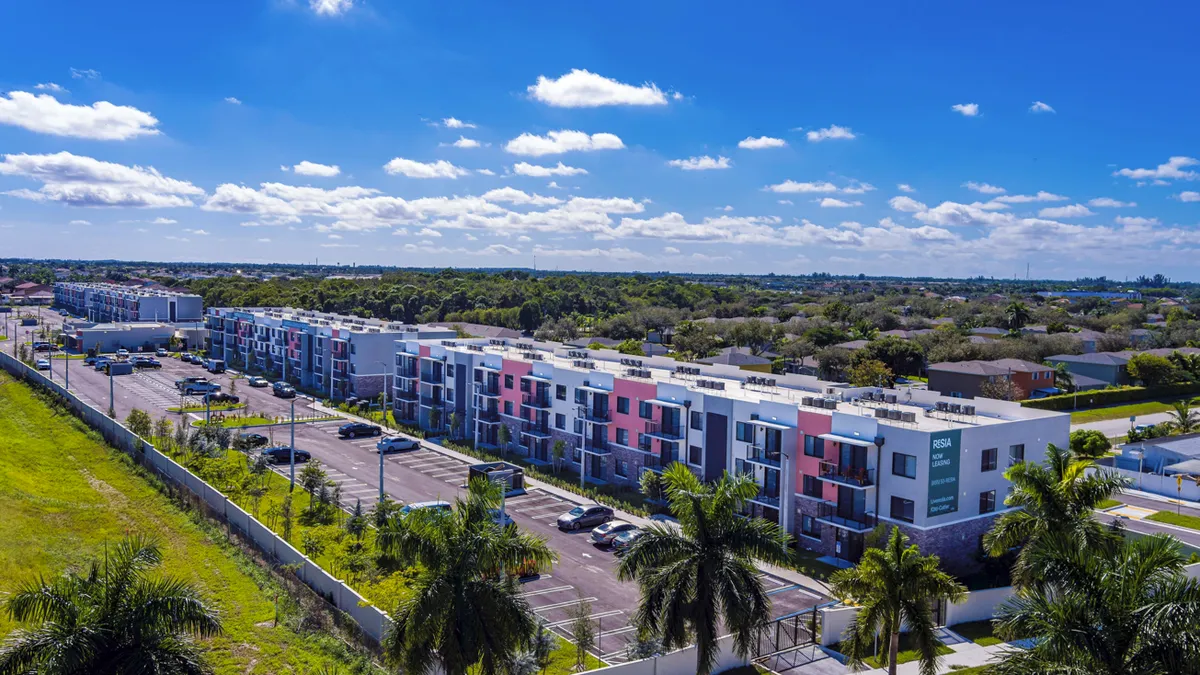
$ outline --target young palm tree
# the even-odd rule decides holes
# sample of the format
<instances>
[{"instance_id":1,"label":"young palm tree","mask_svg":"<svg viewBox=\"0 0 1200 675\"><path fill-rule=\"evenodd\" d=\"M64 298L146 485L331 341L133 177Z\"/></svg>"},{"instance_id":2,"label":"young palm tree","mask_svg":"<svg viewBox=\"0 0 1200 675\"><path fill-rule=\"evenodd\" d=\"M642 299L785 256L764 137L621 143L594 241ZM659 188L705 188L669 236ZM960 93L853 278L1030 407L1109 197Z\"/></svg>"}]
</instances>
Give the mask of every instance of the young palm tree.
<instances>
[{"instance_id":1,"label":"young palm tree","mask_svg":"<svg viewBox=\"0 0 1200 675\"><path fill-rule=\"evenodd\" d=\"M779 526L762 519L738 517L742 505L760 489L751 476L726 474L716 483L704 484L682 464L676 463L668 467L661 478L672 513L678 521L677 528L655 523L621 557L617 576L622 580L637 580L641 590L641 601L633 623L648 633L661 636L665 650L676 649L697 643L697 674L710 674L719 655L717 640L722 627L733 632L735 652L744 657L751 653L759 627L770 618L770 602L755 565L756 559L779 565L790 560L789 537Z\"/></svg>"},{"instance_id":2,"label":"young palm tree","mask_svg":"<svg viewBox=\"0 0 1200 675\"><path fill-rule=\"evenodd\" d=\"M1172 417L1170 423L1173 428L1182 434L1193 433L1200 425L1200 414L1191 408L1190 402L1185 400L1173 402L1170 413Z\"/></svg>"},{"instance_id":3,"label":"young palm tree","mask_svg":"<svg viewBox=\"0 0 1200 675\"><path fill-rule=\"evenodd\" d=\"M1012 301L1005 307L1005 315L1009 329L1019 329L1028 324L1031 315L1028 307L1023 303L1019 301Z\"/></svg>"},{"instance_id":4,"label":"young palm tree","mask_svg":"<svg viewBox=\"0 0 1200 675\"><path fill-rule=\"evenodd\" d=\"M924 675L936 674L940 658L938 654L940 643L935 634L936 624L932 614L931 603L945 599L956 603L966 596L966 588L938 568L938 556L922 556L917 545L907 545L908 539L898 528L893 528L885 547L865 550L862 558L854 568L839 570L829 580L834 597L851 601L859 606L858 614L848 627L842 641L843 650L852 666L859 666L872 648L876 635L881 634L888 636L888 647L883 659L891 675L896 674L901 626L905 626L920 656L920 672Z\"/></svg>"},{"instance_id":5,"label":"young palm tree","mask_svg":"<svg viewBox=\"0 0 1200 675\"><path fill-rule=\"evenodd\" d=\"M990 671L1000 675L1035 673L1084 673L1098 675L1124 675L1193 674L1200 671L1200 580L1186 578L1182 572L1185 561L1180 543L1168 535L1153 535L1101 550L1082 548L1071 537L1056 535L1043 540L1033 554L1044 571L1043 582L1023 589L999 610L997 632L1010 639L1035 637L1028 649L1008 649Z\"/></svg>"},{"instance_id":6,"label":"young palm tree","mask_svg":"<svg viewBox=\"0 0 1200 675\"><path fill-rule=\"evenodd\" d=\"M4 602L9 615L14 621L38 623L36 627L14 631L0 648L0 674L51 673L93 673L103 675L121 673L209 673L200 649L190 638L215 636L222 631L218 614L201 600L196 590L180 579L146 577L149 570L162 562L162 555L156 543L139 536L122 540L100 560L93 560L84 576L73 572L53 581L41 579L22 585Z\"/></svg>"},{"instance_id":7,"label":"young palm tree","mask_svg":"<svg viewBox=\"0 0 1200 675\"><path fill-rule=\"evenodd\" d=\"M1075 391L1075 383L1073 374L1068 369L1066 363L1061 362L1052 366L1055 370L1055 385L1069 393ZM1052 365L1048 363L1045 365Z\"/></svg>"},{"instance_id":8,"label":"young palm tree","mask_svg":"<svg viewBox=\"0 0 1200 675\"><path fill-rule=\"evenodd\" d=\"M1049 443L1045 463L1022 462L1015 464L1006 471L1005 476L1012 484L1012 491L1005 501L1006 506L1020 508L1002 514L984 538L984 546L990 555L997 557L1018 546L1023 546L1013 567L1014 581L1019 585L1031 583L1037 578L1038 570L1032 563L1031 552L1039 541L1053 532L1062 532L1071 535L1080 547L1096 547L1118 535L1092 517L1092 511L1128 485L1129 480L1110 471L1095 468L1091 460L1077 458L1068 450Z\"/></svg>"},{"instance_id":9,"label":"young palm tree","mask_svg":"<svg viewBox=\"0 0 1200 675\"><path fill-rule=\"evenodd\" d=\"M380 530L377 540L383 551L407 565L417 565L420 572L412 585L413 593L394 610L394 628L384 639L385 652L408 673L419 675L439 669L448 675L464 675L468 672L490 675L499 675L538 632L538 623L527 601L520 597L519 584L511 570L533 566L546 570L555 558L545 540L519 530L514 523L502 528L495 523L493 510L500 506L501 488L483 479L473 479L466 500L458 499L451 514L427 509L390 517Z\"/></svg>"}]
</instances>

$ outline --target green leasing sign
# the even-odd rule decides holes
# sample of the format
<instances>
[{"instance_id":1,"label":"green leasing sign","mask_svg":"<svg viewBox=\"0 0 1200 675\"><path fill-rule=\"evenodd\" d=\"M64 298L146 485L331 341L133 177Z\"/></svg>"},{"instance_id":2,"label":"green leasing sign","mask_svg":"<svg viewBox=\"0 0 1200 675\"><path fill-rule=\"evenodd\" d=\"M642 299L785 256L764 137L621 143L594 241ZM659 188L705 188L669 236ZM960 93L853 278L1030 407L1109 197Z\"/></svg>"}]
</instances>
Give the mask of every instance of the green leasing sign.
<instances>
[{"instance_id":1,"label":"green leasing sign","mask_svg":"<svg viewBox=\"0 0 1200 675\"><path fill-rule=\"evenodd\" d=\"M927 516L932 517L953 513L958 510L958 494L960 466L961 430L948 430L931 434L928 494L927 501L928 505Z\"/></svg>"}]
</instances>

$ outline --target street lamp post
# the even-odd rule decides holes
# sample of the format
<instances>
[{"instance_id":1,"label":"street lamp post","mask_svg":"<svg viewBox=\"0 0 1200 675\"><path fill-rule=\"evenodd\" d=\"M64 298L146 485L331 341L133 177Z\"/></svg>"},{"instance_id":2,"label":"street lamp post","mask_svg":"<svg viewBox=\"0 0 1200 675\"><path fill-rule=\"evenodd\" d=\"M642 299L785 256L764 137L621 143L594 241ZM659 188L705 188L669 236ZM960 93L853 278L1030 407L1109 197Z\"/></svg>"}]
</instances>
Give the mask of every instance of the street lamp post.
<instances>
[{"instance_id":1,"label":"street lamp post","mask_svg":"<svg viewBox=\"0 0 1200 675\"><path fill-rule=\"evenodd\" d=\"M289 491L293 491L295 483L295 396L291 400L291 411L290 434L289 452L290 474L290 484Z\"/></svg>"}]
</instances>

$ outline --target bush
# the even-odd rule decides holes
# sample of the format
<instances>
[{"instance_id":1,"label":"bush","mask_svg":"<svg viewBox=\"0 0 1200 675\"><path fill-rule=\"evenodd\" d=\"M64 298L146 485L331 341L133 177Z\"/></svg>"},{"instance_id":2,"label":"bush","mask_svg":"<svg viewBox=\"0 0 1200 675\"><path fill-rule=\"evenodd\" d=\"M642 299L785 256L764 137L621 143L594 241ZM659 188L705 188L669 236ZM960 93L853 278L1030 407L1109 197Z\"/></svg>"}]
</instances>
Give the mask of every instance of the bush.
<instances>
[{"instance_id":1,"label":"bush","mask_svg":"<svg viewBox=\"0 0 1200 675\"><path fill-rule=\"evenodd\" d=\"M1101 431L1080 429L1070 432L1070 447L1073 453L1080 457L1089 458L1099 458L1112 449L1112 444Z\"/></svg>"},{"instance_id":2,"label":"bush","mask_svg":"<svg viewBox=\"0 0 1200 675\"><path fill-rule=\"evenodd\" d=\"M1080 392L1077 399L1075 394L1066 394L1037 399L1022 401L1024 407L1048 410L1069 410L1075 407L1077 401L1090 407L1097 407L1122 403L1180 396L1200 393L1200 383L1182 383L1157 387L1137 387L1133 386L1117 387L1099 390Z\"/></svg>"}]
</instances>

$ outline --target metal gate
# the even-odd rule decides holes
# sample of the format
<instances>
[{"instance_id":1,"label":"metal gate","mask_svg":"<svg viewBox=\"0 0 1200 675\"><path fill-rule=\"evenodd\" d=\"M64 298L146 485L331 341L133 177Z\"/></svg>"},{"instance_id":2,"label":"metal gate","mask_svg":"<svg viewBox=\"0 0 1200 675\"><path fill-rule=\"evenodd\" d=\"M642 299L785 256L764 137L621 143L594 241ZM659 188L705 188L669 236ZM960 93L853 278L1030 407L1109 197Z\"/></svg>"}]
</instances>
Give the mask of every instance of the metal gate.
<instances>
[{"instance_id":1,"label":"metal gate","mask_svg":"<svg viewBox=\"0 0 1200 675\"><path fill-rule=\"evenodd\" d=\"M779 673L795 667L814 661L815 653L806 653L806 647L815 649L820 633L820 614L817 606L775 619L765 624L759 629L752 661Z\"/></svg>"}]
</instances>

